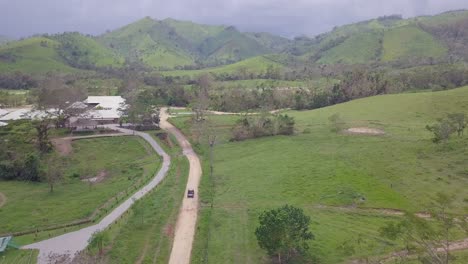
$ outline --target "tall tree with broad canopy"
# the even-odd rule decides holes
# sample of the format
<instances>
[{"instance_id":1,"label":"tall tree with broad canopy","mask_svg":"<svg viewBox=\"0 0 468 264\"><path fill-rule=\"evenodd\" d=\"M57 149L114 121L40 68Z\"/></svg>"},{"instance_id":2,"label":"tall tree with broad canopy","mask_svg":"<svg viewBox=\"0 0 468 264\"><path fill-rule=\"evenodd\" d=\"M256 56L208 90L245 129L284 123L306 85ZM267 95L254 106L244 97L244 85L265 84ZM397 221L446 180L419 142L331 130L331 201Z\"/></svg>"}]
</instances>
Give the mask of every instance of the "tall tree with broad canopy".
<instances>
[{"instance_id":1,"label":"tall tree with broad canopy","mask_svg":"<svg viewBox=\"0 0 468 264\"><path fill-rule=\"evenodd\" d=\"M281 208L265 211L259 216L259 221L260 225L256 228L255 233L259 245L262 249L266 250L269 255L277 257L279 263L287 262L292 257L299 254L303 254L308 248L308 241L314 239L314 235L309 231L310 217L304 214L303 210L289 205L286 205Z\"/></svg>"}]
</instances>

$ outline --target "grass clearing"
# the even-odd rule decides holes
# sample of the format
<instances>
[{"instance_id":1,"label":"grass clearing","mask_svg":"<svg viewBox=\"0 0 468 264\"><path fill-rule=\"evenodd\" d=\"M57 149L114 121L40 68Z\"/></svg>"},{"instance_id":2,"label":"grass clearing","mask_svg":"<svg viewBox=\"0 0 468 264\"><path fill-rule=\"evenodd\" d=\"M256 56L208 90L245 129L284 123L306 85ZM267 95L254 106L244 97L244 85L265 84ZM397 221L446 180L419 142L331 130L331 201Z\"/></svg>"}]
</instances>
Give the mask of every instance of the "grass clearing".
<instances>
[{"instance_id":1,"label":"grass clearing","mask_svg":"<svg viewBox=\"0 0 468 264\"><path fill-rule=\"evenodd\" d=\"M468 87L446 91L377 96L310 111L288 111L296 120L297 135L289 137L283 136L262 138L240 142L228 142L230 129L238 116L221 116L209 117L219 135L214 154L214 176L203 175L200 193L204 206L200 212L200 218L193 254L193 263L266 263L264 252L259 249L253 232L257 224L257 218L261 211L281 206L286 203L303 208L312 219L311 231L317 236L311 244L310 254L322 263L338 263L361 256L383 255L399 247L380 237L378 229L390 221L395 221L399 217L365 213L359 210L351 211L328 210L320 205L366 208L389 208L412 211L426 211L438 191L455 196L454 213L465 214L468 207L466 201L468 196L466 170L468 162L468 137L454 138L446 145L435 145L430 140L431 135L424 127L447 113L456 112L468 113ZM331 132L328 117L338 112L349 127L368 127L382 129L387 133L382 136L352 135ZM352 254L341 252L336 248L346 241L354 241L361 236L366 246ZM178 117L170 120L188 134L192 131L189 117ZM208 153L206 144L194 145L201 154ZM202 155L202 162L207 172L208 155ZM301 133L306 128L311 133Z\"/></svg>"},{"instance_id":2,"label":"grass clearing","mask_svg":"<svg viewBox=\"0 0 468 264\"><path fill-rule=\"evenodd\" d=\"M159 159L156 153L148 151L143 140L135 137L116 137L112 138L86 139L73 142L73 153L69 156L63 182L56 187L53 193L49 192L47 183L33 183L13 181L0 181L0 189L7 198L9 202L0 209L0 233L6 233L32 229L67 223L90 216L99 206L104 205L110 198L127 189L129 194L133 191L130 187L142 184L145 179L152 176L160 165L154 161ZM103 170L107 172L108 176L103 182L92 185L82 181L80 177L93 177ZM20 244L30 242L31 236L23 240L19 239ZM98 214L105 214L105 211Z\"/></svg>"}]
</instances>

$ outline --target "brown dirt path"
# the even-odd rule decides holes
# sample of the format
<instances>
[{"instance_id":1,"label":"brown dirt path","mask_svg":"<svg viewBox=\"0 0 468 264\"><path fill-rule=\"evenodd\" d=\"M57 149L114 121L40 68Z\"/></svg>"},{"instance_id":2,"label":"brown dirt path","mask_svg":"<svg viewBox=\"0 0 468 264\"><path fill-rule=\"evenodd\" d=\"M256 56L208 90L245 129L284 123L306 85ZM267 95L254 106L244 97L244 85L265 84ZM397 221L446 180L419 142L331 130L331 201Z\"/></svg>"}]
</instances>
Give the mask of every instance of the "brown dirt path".
<instances>
[{"instance_id":1,"label":"brown dirt path","mask_svg":"<svg viewBox=\"0 0 468 264\"><path fill-rule=\"evenodd\" d=\"M187 184L175 229L173 245L169 261L170 264L186 264L190 263L191 251L195 233L199 204L198 193L198 188L202 173L200 160L192 148L189 142L179 130L167 121L168 116L166 108L161 109L161 122L159 126L175 136L185 155L189 161L190 167ZM195 192L195 198L187 198L186 195L188 189L193 189Z\"/></svg>"}]
</instances>

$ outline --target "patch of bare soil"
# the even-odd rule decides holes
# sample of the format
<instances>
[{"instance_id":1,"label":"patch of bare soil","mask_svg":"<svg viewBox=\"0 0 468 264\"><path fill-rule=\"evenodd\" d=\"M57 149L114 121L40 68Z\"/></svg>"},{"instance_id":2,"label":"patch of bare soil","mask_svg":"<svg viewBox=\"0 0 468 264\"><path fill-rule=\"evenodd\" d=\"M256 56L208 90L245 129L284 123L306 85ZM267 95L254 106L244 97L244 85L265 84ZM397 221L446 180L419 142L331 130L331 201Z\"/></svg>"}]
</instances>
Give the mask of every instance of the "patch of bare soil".
<instances>
[{"instance_id":1,"label":"patch of bare soil","mask_svg":"<svg viewBox=\"0 0 468 264\"><path fill-rule=\"evenodd\" d=\"M0 192L0 208L4 206L6 203L7 199L5 195L4 194Z\"/></svg>"},{"instance_id":2,"label":"patch of bare soil","mask_svg":"<svg viewBox=\"0 0 468 264\"><path fill-rule=\"evenodd\" d=\"M109 174L108 171L104 170L101 170L97 175L97 176L90 178L82 179L83 182L98 183L102 182L103 181L107 178Z\"/></svg>"},{"instance_id":3,"label":"patch of bare soil","mask_svg":"<svg viewBox=\"0 0 468 264\"><path fill-rule=\"evenodd\" d=\"M355 127L353 128L349 128L344 131L347 133L354 134L373 135L384 135L385 133L383 130L374 128L362 127Z\"/></svg>"},{"instance_id":4,"label":"patch of bare soil","mask_svg":"<svg viewBox=\"0 0 468 264\"><path fill-rule=\"evenodd\" d=\"M67 156L71 154L72 150L72 143L71 145L72 140L67 138L55 138L57 139L52 139L52 143L54 147L55 147L59 154L63 156Z\"/></svg>"}]
</instances>

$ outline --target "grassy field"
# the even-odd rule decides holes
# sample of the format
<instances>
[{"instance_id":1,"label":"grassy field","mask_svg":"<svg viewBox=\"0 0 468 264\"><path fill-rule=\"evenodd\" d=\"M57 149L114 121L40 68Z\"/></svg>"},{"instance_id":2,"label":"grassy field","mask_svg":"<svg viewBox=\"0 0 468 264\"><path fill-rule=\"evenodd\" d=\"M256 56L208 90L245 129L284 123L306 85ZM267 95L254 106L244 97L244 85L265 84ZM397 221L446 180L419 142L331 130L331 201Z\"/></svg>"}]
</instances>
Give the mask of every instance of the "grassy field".
<instances>
[{"instance_id":1,"label":"grassy field","mask_svg":"<svg viewBox=\"0 0 468 264\"><path fill-rule=\"evenodd\" d=\"M161 141L154 136L155 132L149 132L160 144L171 157L171 166L168 174L163 182L156 189L143 199L137 202L127 214L109 229L105 231L106 235L109 239L106 245L106 253L104 257L107 258L109 263L167 263L169 259L175 225L186 183L188 174L188 160L182 155L181 150L177 145L176 140L169 138L168 141ZM89 248L92 252L97 250L94 248Z\"/></svg>"},{"instance_id":2,"label":"grassy field","mask_svg":"<svg viewBox=\"0 0 468 264\"><path fill-rule=\"evenodd\" d=\"M21 250L10 248L8 248L4 253L0 253L0 264L31 264L36 263L37 258L39 251L35 250Z\"/></svg>"},{"instance_id":3,"label":"grassy field","mask_svg":"<svg viewBox=\"0 0 468 264\"><path fill-rule=\"evenodd\" d=\"M406 26L393 29L385 32L383 40L383 46L382 61L389 61L409 57L430 57L437 58L446 54L447 50L441 43L428 33L414 26Z\"/></svg>"},{"instance_id":4,"label":"grassy field","mask_svg":"<svg viewBox=\"0 0 468 264\"><path fill-rule=\"evenodd\" d=\"M381 48L381 44L379 43L379 39L381 39L382 35L379 31L371 31L369 32L365 32L353 35L347 39L340 45L336 47L326 51L323 55L317 62L323 64L337 63L352 64L367 63L377 59L378 53Z\"/></svg>"},{"instance_id":5,"label":"grassy field","mask_svg":"<svg viewBox=\"0 0 468 264\"><path fill-rule=\"evenodd\" d=\"M455 138L447 144L439 145L433 144L424 126L451 112L463 112L468 114L468 87L443 92L390 95L367 98L317 110L300 112L292 111L287 113L296 119L297 134L291 137L279 136L233 143L226 141L229 137L229 128L238 117L232 116L209 117L219 134L214 157L214 176L204 175L202 179L201 194L203 202L206 206L202 208L193 255L193 263L261 263L267 260L263 251L259 249L253 232L257 224L257 217L262 211L288 203L303 208L312 219L311 231L317 236L311 244L310 255L322 263L336 263L366 255L381 255L398 247L380 236L379 229L390 221L396 221L398 217L387 216L363 209L370 208L388 208L412 211L427 211L437 192L453 195L455 199L454 213L466 213L468 192L464 187L468 182L467 171L468 137ZM387 133L383 136L365 136L331 132L328 117L338 112L349 127L373 127L382 129ZM360 237L365 243L352 254L339 251L339 246L347 241L355 242ZM189 134L190 124L186 116L172 119L175 124ZM206 144L198 145L198 151L206 153ZM356 209L341 210L342 206ZM204 154L204 167L208 158Z\"/></svg>"},{"instance_id":6,"label":"grassy field","mask_svg":"<svg viewBox=\"0 0 468 264\"><path fill-rule=\"evenodd\" d=\"M118 79L110 78L112 79L87 78L85 79L81 79L76 82L77 86L84 87L88 88L87 89L88 95L93 96L114 96L118 95L118 88L122 85L122 81Z\"/></svg>"},{"instance_id":7,"label":"grassy field","mask_svg":"<svg viewBox=\"0 0 468 264\"><path fill-rule=\"evenodd\" d=\"M90 216L97 208L122 191L133 191L130 187L141 183L145 179L152 176L160 165L154 161L160 159L142 139L130 137L91 139L73 141L73 153L66 158L66 168L63 182L56 186L54 192L50 193L47 183L33 183L13 181L0 181L0 190L6 196L7 202L0 210L0 233L14 232L62 224ZM91 185L87 182L83 182L80 178L94 177L101 174L105 175L103 181ZM20 243L30 242L31 236L24 241L19 239Z\"/></svg>"},{"instance_id":8,"label":"grassy field","mask_svg":"<svg viewBox=\"0 0 468 264\"><path fill-rule=\"evenodd\" d=\"M249 73L255 73L253 74L265 73L270 65L276 68L283 69L284 66L281 64L268 58L268 56L258 56L252 58L246 59L239 62L223 66L198 70L185 70L165 71L159 72L165 76L181 76L179 77L186 76L192 78L205 74L209 73L220 74L228 74L237 73L240 71L245 69Z\"/></svg>"},{"instance_id":9,"label":"grassy field","mask_svg":"<svg viewBox=\"0 0 468 264\"><path fill-rule=\"evenodd\" d=\"M28 103L27 101L29 94L29 90L12 90L4 89L0 88L0 105L2 105L8 107L16 107L24 105Z\"/></svg>"}]
</instances>

